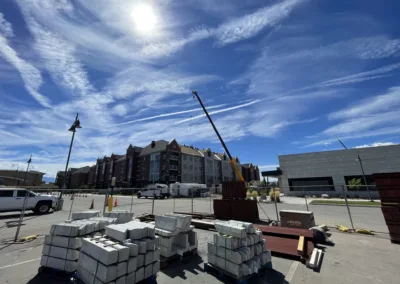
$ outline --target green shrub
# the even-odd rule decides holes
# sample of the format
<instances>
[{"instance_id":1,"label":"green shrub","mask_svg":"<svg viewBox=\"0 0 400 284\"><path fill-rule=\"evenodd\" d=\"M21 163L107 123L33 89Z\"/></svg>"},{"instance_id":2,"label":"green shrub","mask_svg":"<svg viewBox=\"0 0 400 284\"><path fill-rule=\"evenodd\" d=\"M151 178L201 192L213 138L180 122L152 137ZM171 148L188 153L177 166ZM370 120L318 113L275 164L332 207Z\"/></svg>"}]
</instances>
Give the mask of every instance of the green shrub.
<instances>
[{"instance_id":1,"label":"green shrub","mask_svg":"<svg viewBox=\"0 0 400 284\"><path fill-rule=\"evenodd\" d=\"M257 198L258 197L258 193L255 189L251 194L251 195L253 198Z\"/></svg>"},{"instance_id":2,"label":"green shrub","mask_svg":"<svg viewBox=\"0 0 400 284\"><path fill-rule=\"evenodd\" d=\"M279 202L280 202L280 191L279 189L275 189L275 191L273 190L271 190L269 194L270 198L270 200L276 202L274 201Z\"/></svg>"}]
</instances>

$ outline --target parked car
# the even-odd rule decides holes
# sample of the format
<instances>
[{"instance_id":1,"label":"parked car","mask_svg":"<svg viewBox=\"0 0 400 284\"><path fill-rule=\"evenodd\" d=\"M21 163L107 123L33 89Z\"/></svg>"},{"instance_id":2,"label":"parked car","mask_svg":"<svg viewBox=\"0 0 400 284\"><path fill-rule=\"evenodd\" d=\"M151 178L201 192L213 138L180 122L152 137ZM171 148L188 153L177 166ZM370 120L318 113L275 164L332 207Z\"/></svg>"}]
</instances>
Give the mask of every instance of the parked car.
<instances>
[{"instance_id":1,"label":"parked car","mask_svg":"<svg viewBox=\"0 0 400 284\"><path fill-rule=\"evenodd\" d=\"M168 198L170 197L170 193L167 185L163 184L152 184L150 185L149 185L145 188L141 190L137 193L137 197L139 198L143 197L147 198L149 197L153 198L153 197L157 199L158 198L165 199L163 198Z\"/></svg>"},{"instance_id":2,"label":"parked car","mask_svg":"<svg viewBox=\"0 0 400 284\"><path fill-rule=\"evenodd\" d=\"M37 214L43 214L47 213L52 209L56 207L59 199L55 196L50 195L38 194L28 190L21 188L0 188L0 212L18 211L22 210L26 194L28 194L28 198L25 210L33 210Z\"/></svg>"}]
</instances>

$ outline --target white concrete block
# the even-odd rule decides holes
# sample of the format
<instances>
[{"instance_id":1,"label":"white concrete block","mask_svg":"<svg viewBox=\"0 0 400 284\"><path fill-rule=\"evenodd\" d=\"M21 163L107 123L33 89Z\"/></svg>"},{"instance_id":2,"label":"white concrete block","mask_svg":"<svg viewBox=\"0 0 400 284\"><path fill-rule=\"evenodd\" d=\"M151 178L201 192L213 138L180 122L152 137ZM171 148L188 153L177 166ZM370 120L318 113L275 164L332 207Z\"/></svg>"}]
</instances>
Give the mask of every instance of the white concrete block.
<instances>
[{"instance_id":1,"label":"white concrete block","mask_svg":"<svg viewBox=\"0 0 400 284\"><path fill-rule=\"evenodd\" d=\"M241 225L233 222L233 223L229 222L219 222L215 223L215 227L218 233L219 232L221 234L225 234L231 236L239 238L245 238L247 235L247 229Z\"/></svg>"},{"instance_id":2,"label":"white concrete block","mask_svg":"<svg viewBox=\"0 0 400 284\"><path fill-rule=\"evenodd\" d=\"M84 211L80 212L72 212L71 219L74 220L88 219L93 217L97 217L100 216L100 212L98 211Z\"/></svg>"},{"instance_id":3,"label":"white concrete block","mask_svg":"<svg viewBox=\"0 0 400 284\"><path fill-rule=\"evenodd\" d=\"M99 217L89 218L90 221L94 221L98 223L98 229L101 230L105 230L106 226L113 224L116 224L117 218Z\"/></svg>"},{"instance_id":4,"label":"white concrete block","mask_svg":"<svg viewBox=\"0 0 400 284\"><path fill-rule=\"evenodd\" d=\"M155 216L155 228L158 229L164 230L172 233L173 236L179 232L179 228L177 227L178 221L176 218L165 216Z\"/></svg>"},{"instance_id":5,"label":"white concrete block","mask_svg":"<svg viewBox=\"0 0 400 284\"><path fill-rule=\"evenodd\" d=\"M83 268L92 274L95 275L98 267L98 261L92 258L88 255L82 252L81 251L78 261L78 266Z\"/></svg>"},{"instance_id":6,"label":"white concrete block","mask_svg":"<svg viewBox=\"0 0 400 284\"><path fill-rule=\"evenodd\" d=\"M117 263L117 277L120 277L127 274L128 269L128 265L126 261L122 262Z\"/></svg>"},{"instance_id":7,"label":"white concrete block","mask_svg":"<svg viewBox=\"0 0 400 284\"><path fill-rule=\"evenodd\" d=\"M147 265L148 265L153 262L154 256L154 252L152 251L148 251L145 255L144 264Z\"/></svg>"},{"instance_id":8,"label":"white concrete block","mask_svg":"<svg viewBox=\"0 0 400 284\"><path fill-rule=\"evenodd\" d=\"M168 248L172 248L172 242L173 238L171 237L157 236L159 241L159 246L162 247Z\"/></svg>"},{"instance_id":9,"label":"white concrete block","mask_svg":"<svg viewBox=\"0 0 400 284\"><path fill-rule=\"evenodd\" d=\"M79 257L79 251L77 250L73 250L65 248L52 246L49 246L48 253L47 255L52 257L69 260L77 260ZM45 250L45 247L48 245L45 245L44 248Z\"/></svg>"},{"instance_id":10,"label":"white concrete block","mask_svg":"<svg viewBox=\"0 0 400 284\"><path fill-rule=\"evenodd\" d=\"M171 217L177 219L177 223L178 231L181 232L186 232L190 230L190 226L192 218L192 216L188 215L178 214L172 213L171 213L163 215L166 216ZM156 227L157 229L157 225L156 223Z\"/></svg>"},{"instance_id":11,"label":"white concrete block","mask_svg":"<svg viewBox=\"0 0 400 284\"><path fill-rule=\"evenodd\" d=\"M48 257L49 256L43 255L41 257L40 265L43 266L47 266Z\"/></svg>"},{"instance_id":12,"label":"white concrete block","mask_svg":"<svg viewBox=\"0 0 400 284\"><path fill-rule=\"evenodd\" d=\"M48 245L43 245L42 251L42 255L49 256L50 252L50 247L52 246Z\"/></svg>"},{"instance_id":13,"label":"white concrete block","mask_svg":"<svg viewBox=\"0 0 400 284\"><path fill-rule=\"evenodd\" d=\"M41 261L41 265L60 270L68 272L73 272L77 270L78 264L76 261L72 261L50 257L42 257Z\"/></svg>"},{"instance_id":14,"label":"white concrete block","mask_svg":"<svg viewBox=\"0 0 400 284\"><path fill-rule=\"evenodd\" d=\"M157 228L155 230L155 234L160 235L158 236L171 237L177 234L178 233L175 233L165 230Z\"/></svg>"},{"instance_id":15,"label":"white concrete block","mask_svg":"<svg viewBox=\"0 0 400 284\"><path fill-rule=\"evenodd\" d=\"M106 229L105 234L111 238L112 238L118 241L122 242L128 238L128 228L120 225L110 225L106 227ZM125 225L124 223L123 225Z\"/></svg>"},{"instance_id":16,"label":"white concrete block","mask_svg":"<svg viewBox=\"0 0 400 284\"><path fill-rule=\"evenodd\" d=\"M172 246L176 246L179 249L184 250L188 250L189 248L189 241L188 234L186 233L182 233L184 234L179 234L173 237L172 240Z\"/></svg>"},{"instance_id":17,"label":"white concrete block","mask_svg":"<svg viewBox=\"0 0 400 284\"><path fill-rule=\"evenodd\" d=\"M75 237L79 235L80 224L76 224L60 223L61 224L56 224L52 225L50 231L51 235L65 236L70 237Z\"/></svg>"},{"instance_id":18,"label":"white concrete block","mask_svg":"<svg viewBox=\"0 0 400 284\"><path fill-rule=\"evenodd\" d=\"M223 258L221 258L217 256L216 259L216 265L221 268L221 269L226 270L226 260Z\"/></svg>"},{"instance_id":19,"label":"white concrete block","mask_svg":"<svg viewBox=\"0 0 400 284\"><path fill-rule=\"evenodd\" d=\"M137 283L143 280L144 278L144 267L140 267L136 272L135 277L136 284Z\"/></svg>"},{"instance_id":20,"label":"white concrete block","mask_svg":"<svg viewBox=\"0 0 400 284\"><path fill-rule=\"evenodd\" d=\"M132 220L134 213L131 213L127 212L125 213L121 213L118 215L116 223L118 224L122 224L132 221Z\"/></svg>"},{"instance_id":21,"label":"white concrete block","mask_svg":"<svg viewBox=\"0 0 400 284\"><path fill-rule=\"evenodd\" d=\"M217 246L212 243L207 243L208 253L211 254L216 255L217 253Z\"/></svg>"},{"instance_id":22,"label":"white concrete block","mask_svg":"<svg viewBox=\"0 0 400 284\"><path fill-rule=\"evenodd\" d=\"M154 243L156 247L159 247L160 245L160 237L159 236L155 236L154 239Z\"/></svg>"},{"instance_id":23,"label":"white concrete block","mask_svg":"<svg viewBox=\"0 0 400 284\"><path fill-rule=\"evenodd\" d=\"M153 262L161 260L160 259L160 251L158 248L154 251L153 258Z\"/></svg>"},{"instance_id":24,"label":"white concrete block","mask_svg":"<svg viewBox=\"0 0 400 284\"><path fill-rule=\"evenodd\" d=\"M94 284L95 282L95 276L81 266L78 266L77 273L78 278L84 283L87 284Z\"/></svg>"},{"instance_id":25,"label":"white concrete block","mask_svg":"<svg viewBox=\"0 0 400 284\"><path fill-rule=\"evenodd\" d=\"M144 266L145 256L146 255L140 254L137 256L137 267L141 267Z\"/></svg>"},{"instance_id":26,"label":"white concrete block","mask_svg":"<svg viewBox=\"0 0 400 284\"><path fill-rule=\"evenodd\" d=\"M311 257L308 264L308 267L312 268L316 267L318 259L318 255L319 253L317 248L313 248L315 249L313 251Z\"/></svg>"},{"instance_id":27,"label":"white concrete block","mask_svg":"<svg viewBox=\"0 0 400 284\"><path fill-rule=\"evenodd\" d=\"M154 239L147 238L143 238L145 239L140 240L146 242L146 250L149 251L149 250L154 251L156 248Z\"/></svg>"},{"instance_id":28,"label":"white concrete block","mask_svg":"<svg viewBox=\"0 0 400 284\"><path fill-rule=\"evenodd\" d=\"M117 270L117 265L112 265L106 266L99 262L98 261L98 266L97 271L95 276L101 281L105 283L107 283L116 279L117 278L117 274L118 268Z\"/></svg>"},{"instance_id":29,"label":"white concrete block","mask_svg":"<svg viewBox=\"0 0 400 284\"><path fill-rule=\"evenodd\" d=\"M214 244L218 246L225 247L229 249L234 250L241 247L246 246L247 246L247 238L238 238L226 235L216 234L214 236Z\"/></svg>"},{"instance_id":30,"label":"white concrete block","mask_svg":"<svg viewBox=\"0 0 400 284\"><path fill-rule=\"evenodd\" d=\"M126 240L123 242L125 246L129 248L129 256L137 256L139 253L139 245L137 244L132 243L130 240Z\"/></svg>"},{"instance_id":31,"label":"white concrete block","mask_svg":"<svg viewBox=\"0 0 400 284\"><path fill-rule=\"evenodd\" d=\"M139 248L139 253L142 254L146 253L147 249L147 245L145 241L133 240L132 239L132 243L137 244Z\"/></svg>"},{"instance_id":32,"label":"white concrete block","mask_svg":"<svg viewBox=\"0 0 400 284\"><path fill-rule=\"evenodd\" d=\"M129 257L129 252L130 254L129 248L120 244L116 244L111 247L115 248L118 252L118 262L126 261Z\"/></svg>"},{"instance_id":33,"label":"white concrete block","mask_svg":"<svg viewBox=\"0 0 400 284\"><path fill-rule=\"evenodd\" d=\"M188 234L188 240L190 249L193 249L198 247L198 243L197 232L191 231L189 231Z\"/></svg>"},{"instance_id":34,"label":"white concrete block","mask_svg":"<svg viewBox=\"0 0 400 284\"><path fill-rule=\"evenodd\" d=\"M256 231L252 223L240 221L234 220L230 220L226 222L234 226L239 226L245 228L247 233L252 234Z\"/></svg>"},{"instance_id":35,"label":"white concrete block","mask_svg":"<svg viewBox=\"0 0 400 284\"><path fill-rule=\"evenodd\" d=\"M117 278L115 282L115 284L127 284L126 280L126 276L122 276L122 277Z\"/></svg>"},{"instance_id":36,"label":"white concrete block","mask_svg":"<svg viewBox=\"0 0 400 284\"><path fill-rule=\"evenodd\" d=\"M82 246L81 251L82 251L103 263L103 264L108 265L112 264L118 261L118 252L115 248L107 246L106 247L103 243L92 241L91 239L87 238L83 238L82 241Z\"/></svg>"},{"instance_id":37,"label":"white concrete block","mask_svg":"<svg viewBox=\"0 0 400 284\"><path fill-rule=\"evenodd\" d=\"M135 277L136 271L135 271L131 273L126 276L126 282L129 284L134 284L136 283L136 279Z\"/></svg>"},{"instance_id":38,"label":"white concrete block","mask_svg":"<svg viewBox=\"0 0 400 284\"><path fill-rule=\"evenodd\" d=\"M82 246L82 242L80 237L67 237L52 235L47 235L46 234L44 243L48 245L73 249L78 249Z\"/></svg>"},{"instance_id":39,"label":"white concrete block","mask_svg":"<svg viewBox=\"0 0 400 284\"><path fill-rule=\"evenodd\" d=\"M160 270L160 261L157 261L153 263L153 268L152 275L156 275Z\"/></svg>"},{"instance_id":40,"label":"white concrete block","mask_svg":"<svg viewBox=\"0 0 400 284\"><path fill-rule=\"evenodd\" d=\"M227 261L225 263L225 270L234 275L237 277L241 277L250 274L250 272L249 268L246 264L242 263L241 264L237 264Z\"/></svg>"},{"instance_id":41,"label":"white concrete block","mask_svg":"<svg viewBox=\"0 0 400 284\"><path fill-rule=\"evenodd\" d=\"M150 265L145 266L144 274L144 278L146 279L153 275L152 272L153 274L153 264L148 264Z\"/></svg>"},{"instance_id":42,"label":"white concrete block","mask_svg":"<svg viewBox=\"0 0 400 284\"><path fill-rule=\"evenodd\" d=\"M314 268L317 269L320 267L322 260L323 255L323 251L320 249L318 249L318 258L316 262L316 266L315 264Z\"/></svg>"},{"instance_id":43,"label":"white concrete block","mask_svg":"<svg viewBox=\"0 0 400 284\"><path fill-rule=\"evenodd\" d=\"M131 257L128 259L127 266L127 274L131 273L137 270L138 264L138 257Z\"/></svg>"},{"instance_id":44,"label":"white concrete block","mask_svg":"<svg viewBox=\"0 0 400 284\"><path fill-rule=\"evenodd\" d=\"M160 255L164 257L169 257L177 254L177 249L175 247L169 248L164 247L160 247Z\"/></svg>"}]
</instances>

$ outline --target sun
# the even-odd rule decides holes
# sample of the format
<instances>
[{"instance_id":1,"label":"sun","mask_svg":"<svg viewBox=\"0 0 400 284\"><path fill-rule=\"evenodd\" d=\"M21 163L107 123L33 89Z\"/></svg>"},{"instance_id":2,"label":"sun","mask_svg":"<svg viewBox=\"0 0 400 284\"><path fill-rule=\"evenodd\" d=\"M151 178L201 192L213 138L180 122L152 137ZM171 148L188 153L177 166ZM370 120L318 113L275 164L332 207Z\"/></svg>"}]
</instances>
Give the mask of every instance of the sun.
<instances>
[{"instance_id":1,"label":"sun","mask_svg":"<svg viewBox=\"0 0 400 284\"><path fill-rule=\"evenodd\" d=\"M140 5L136 7L135 7L132 13L132 16L136 26L137 30L144 33L144 32L148 32L154 29L157 22L157 18L154 12L152 7L147 5Z\"/></svg>"}]
</instances>

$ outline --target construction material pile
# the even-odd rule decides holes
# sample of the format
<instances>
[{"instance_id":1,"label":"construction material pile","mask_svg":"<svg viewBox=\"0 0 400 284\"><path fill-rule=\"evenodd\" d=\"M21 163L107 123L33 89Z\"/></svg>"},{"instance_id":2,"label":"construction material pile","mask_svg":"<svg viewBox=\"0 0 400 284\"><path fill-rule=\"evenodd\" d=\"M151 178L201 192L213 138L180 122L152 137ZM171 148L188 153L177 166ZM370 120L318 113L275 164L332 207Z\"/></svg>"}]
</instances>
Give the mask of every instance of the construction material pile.
<instances>
[{"instance_id":1,"label":"construction material pile","mask_svg":"<svg viewBox=\"0 0 400 284\"><path fill-rule=\"evenodd\" d=\"M103 236L98 235L92 238L84 238L82 241L82 246L78 263L78 277L86 284L117 283L115 284L136 283L157 274L160 269L160 251L158 248L158 239L155 235L154 225L134 221L123 224L116 224L107 226Z\"/></svg>"},{"instance_id":2,"label":"construction material pile","mask_svg":"<svg viewBox=\"0 0 400 284\"><path fill-rule=\"evenodd\" d=\"M116 224L123 224L132 221L132 220L134 213L130 213L126 210L114 210L111 212L105 212L103 215L104 217L115 218L117 219Z\"/></svg>"},{"instance_id":3,"label":"construction material pile","mask_svg":"<svg viewBox=\"0 0 400 284\"><path fill-rule=\"evenodd\" d=\"M215 222L215 227L218 233L214 235L212 243L208 243L208 263L217 268L236 278L240 278L246 276L259 272L260 269L271 266L271 253L267 250L265 241L262 237L262 232L255 229L251 223L237 221Z\"/></svg>"},{"instance_id":4,"label":"construction material pile","mask_svg":"<svg viewBox=\"0 0 400 284\"><path fill-rule=\"evenodd\" d=\"M41 262L41 266L68 272L72 272L76 271L78 265L77 261L80 255L80 249L82 245L82 238L88 236L92 236L96 233L104 230L107 225L112 224L116 222L116 218L95 217L88 220L80 220L68 221L65 223L56 224L51 226L50 234L45 236L44 244L42 252Z\"/></svg>"},{"instance_id":5,"label":"construction material pile","mask_svg":"<svg viewBox=\"0 0 400 284\"><path fill-rule=\"evenodd\" d=\"M184 254L198 248L197 247L198 245L197 233L193 231L194 227L189 224L191 224L192 216L185 215L181 214L175 214L171 213L160 216L155 216L155 232L159 238L159 243L161 256L167 258L177 255L183 256Z\"/></svg>"}]
</instances>

